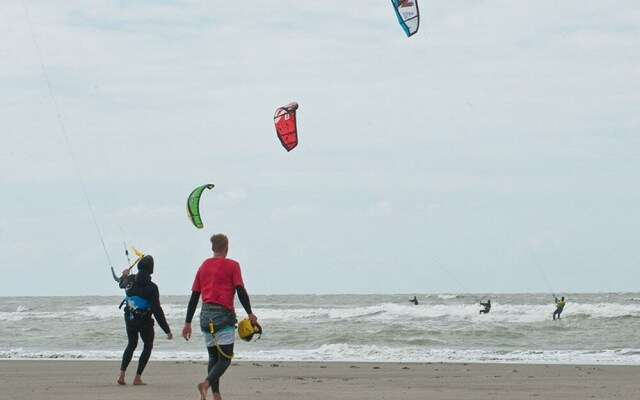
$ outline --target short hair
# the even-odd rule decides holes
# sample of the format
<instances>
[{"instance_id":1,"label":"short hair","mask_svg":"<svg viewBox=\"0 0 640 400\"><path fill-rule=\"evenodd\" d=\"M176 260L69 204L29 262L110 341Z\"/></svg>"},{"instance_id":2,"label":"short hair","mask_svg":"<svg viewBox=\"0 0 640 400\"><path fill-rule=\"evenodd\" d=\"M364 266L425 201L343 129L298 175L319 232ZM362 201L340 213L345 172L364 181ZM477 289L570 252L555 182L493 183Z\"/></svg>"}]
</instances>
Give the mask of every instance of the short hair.
<instances>
[{"instance_id":1,"label":"short hair","mask_svg":"<svg viewBox=\"0 0 640 400\"><path fill-rule=\"evenodd\" d=\"M226 235L222 234L215 234L211 236L210 240L212 244L212 249L214 252L223 251L228 247L228 239Z\"/></svg>"}]
</instances>

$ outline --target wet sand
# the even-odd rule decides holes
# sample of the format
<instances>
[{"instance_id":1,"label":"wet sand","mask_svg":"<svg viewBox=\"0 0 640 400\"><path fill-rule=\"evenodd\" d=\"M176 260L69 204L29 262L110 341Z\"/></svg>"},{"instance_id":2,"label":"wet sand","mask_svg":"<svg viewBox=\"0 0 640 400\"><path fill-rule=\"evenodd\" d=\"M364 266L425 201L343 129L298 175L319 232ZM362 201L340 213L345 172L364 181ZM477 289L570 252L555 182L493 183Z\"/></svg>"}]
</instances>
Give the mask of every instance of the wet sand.
<instances>
[{"instance_id":1,"label":"wet sand","mask_svg":"<svg viewBox=\"0 0 640 400\"><path fill-rule=\"evenodd\" d=\"M555 400L588 399L640 399L640 366L555 365L519 364L370 363L334 362L234 362L222 379L221 391L223 399L276 399L280 400L293 399L315 400L338 399L352 400L365 399L414 400L437 399L451 400L470 399L476 400L551 399ZM150 361L143 376L146 386L131 385L138 362L134 359L127 374L127 385L121 386L116 383L119 366L117 361L6 360L0 360L0 400L41 399L87 400L118 399L154 400L198 399L196 384L205 377L206 366L205 362L173 361ZM209 391L207 399L213 398Z\"/></svg>"}]
</instances>

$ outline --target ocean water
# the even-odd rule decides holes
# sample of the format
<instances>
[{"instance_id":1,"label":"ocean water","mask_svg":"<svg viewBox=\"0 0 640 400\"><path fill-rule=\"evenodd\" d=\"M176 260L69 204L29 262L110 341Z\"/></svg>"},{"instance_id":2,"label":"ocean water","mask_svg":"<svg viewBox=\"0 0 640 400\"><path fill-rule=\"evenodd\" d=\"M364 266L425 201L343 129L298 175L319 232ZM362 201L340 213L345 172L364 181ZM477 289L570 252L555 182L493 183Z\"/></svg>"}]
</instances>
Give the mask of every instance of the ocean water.
<instances>
[{"instance_id":1,"label":"ocean water","mask_svg":"<svg viewBox=\"0 0 640 400\"><path fill-rule=\"evenodd\" d=\"M552 321L553 297L548 294L418 294L419 305L407 301L415 295L252 295L252 306L264 330L262 337L251 342L236 341L237 360L273 361L479 362L549 363L564 364L617 364L640 365L640 293L568 293L566 306L561 321ZM118 360L127 343L122 312L118 307L122 297L0 297L0 359L73 359ZM206 360L206 353L201 335L195 328L192 340L185 342L181 336L188 296L163 296L161 300L175 338L168 341L160 328L156 326L156 338L152 360ZM476 299L484 300L491 298L493 307L489 315L480 315ZM239 318L245 315L237 303Z\"/></svg>"}]
</instances>

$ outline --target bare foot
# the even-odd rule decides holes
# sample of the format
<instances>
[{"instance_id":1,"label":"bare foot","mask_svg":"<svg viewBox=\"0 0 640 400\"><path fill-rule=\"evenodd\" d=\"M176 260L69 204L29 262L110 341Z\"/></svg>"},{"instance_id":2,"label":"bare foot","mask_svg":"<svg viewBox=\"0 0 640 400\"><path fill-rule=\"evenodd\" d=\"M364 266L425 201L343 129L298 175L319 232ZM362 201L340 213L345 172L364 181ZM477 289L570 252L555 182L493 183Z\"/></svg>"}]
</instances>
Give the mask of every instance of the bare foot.
<instances>
[{"instance_id":1,"label":"bare foot","mask_svg":"<svg viewBox=\"0 0 640 400\"><path fill-rule=\"evenodd\" d=\"M118 377L117 382L120 385L124 385L126 384L125 379L125 372L123 371L121 371Z\"/></svg>"},{"instance_id":2,"label":"bare foot","mask_svg":"<svg viewBox=\"0 0 640 400\"><path fill-rule=\"evenodd\" d=\"M141 377L140 375L136 375L133 381L133 385L146 385L146 383L142 382Z\"/></svg>"},{"instance_id":3,"label":"bare foot","mask_svg":"<svg viewBox=\"0 0 640 400\"><path fill-rule=\"evenodd\" d=\"M205 380L204 382L200 383L199 383L197 387L200 394L199 400L206 400L206 394L209 387L209 385L208 381Z\"/></svg>"}]
</instances>

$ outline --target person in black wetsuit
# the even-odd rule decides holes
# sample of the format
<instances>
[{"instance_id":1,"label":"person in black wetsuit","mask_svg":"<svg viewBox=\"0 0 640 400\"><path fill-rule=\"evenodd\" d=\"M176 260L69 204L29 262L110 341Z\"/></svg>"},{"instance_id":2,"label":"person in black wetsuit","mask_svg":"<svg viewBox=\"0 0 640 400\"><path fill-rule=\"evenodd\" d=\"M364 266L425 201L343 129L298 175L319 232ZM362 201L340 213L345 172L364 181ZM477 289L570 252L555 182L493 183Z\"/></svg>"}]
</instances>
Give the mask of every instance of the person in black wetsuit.
<instances>
[{"instance_id":1,"label":"person in black wetsuit","mask_svg":"<svg viewBox=\"0 0 640 400\"><path fill-rule=\"evenodd\" d=\"M488 299L486 303L482 303L482 302L479 304L485 308L479 311L480 314L487 314L490 312L491 306L491 301Z\"/></svg>"},{"instance_id":2,"label":"person in black wetsuit","mask_svg":"<svg viewBox=\"0 0 640 400\"><path fill-rule=\"evenodd\" d=\"M414 298L410 300L409 301L413 303L415 304L413 305L417 305L419 304L416 296L414 296Z\"/></svg>"},{"instance_id":3,"label":"person in black wetsuit","mask_svg":"<svg viewBox=\"0 0 640 400\"><path fill-rule=\"evenodd\" d=\"M128 343L123 353L120 371L117 381L120 385L125 385L125 373L138 343L139 336L145 345L139 359L136 375L133 381L133 385L146 385L141 381L141 376L151 355L154 339L154 317L167 336L170 341L173 337L160 303L158 286L150 280L153 272L154 261L151 255L144 255L138 263L138 274L129 275L129 269L125 269L119 281L120 288L126 289L126 297L121 305L125 304L124 314Z\"/></svg>"}]
</instances>

